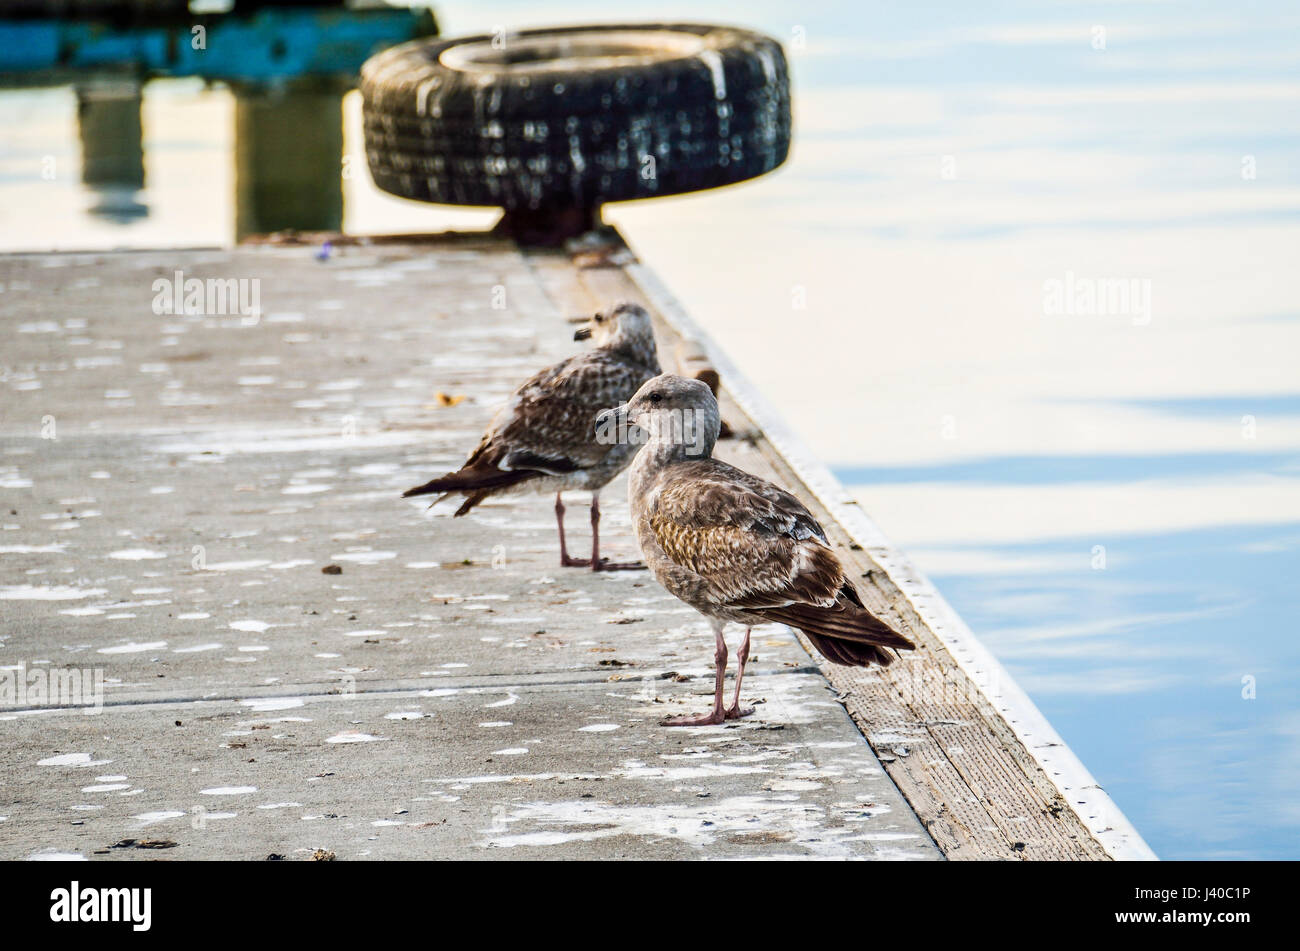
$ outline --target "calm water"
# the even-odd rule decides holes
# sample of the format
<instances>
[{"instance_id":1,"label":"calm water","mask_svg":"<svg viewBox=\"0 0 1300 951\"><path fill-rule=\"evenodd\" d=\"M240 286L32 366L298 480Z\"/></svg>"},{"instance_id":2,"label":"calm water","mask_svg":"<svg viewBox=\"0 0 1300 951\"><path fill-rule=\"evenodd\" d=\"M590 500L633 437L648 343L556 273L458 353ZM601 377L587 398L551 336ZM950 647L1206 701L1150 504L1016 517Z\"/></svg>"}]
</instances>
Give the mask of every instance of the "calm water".
<instances>
[{"instance_id":1,"label":"calm water","mask_svg":"<svg viewBox=\"0 0 1300 951\"><path fill-rule=\"evenodd\" d=\"M1300 857L1300 369L1300 14L1287 2L1253 4L1248 14L1210 3L803 4L751 4L745 22L787 40L796 83L797 149L781 173L725 192L617 208L610 215L671 287L924 570L1013 673L1162 857ZM144 93L145 188L127 202L81 185L72 90L0 91L0 248L229 243L237 227L232 95L191 82L156 82ZM493 215L422 207L375 193L363 170L341 181L344 225L355 232L481 226ZM537 24L528 3L439 3L446 33ZM657 17L732 20L726 4L657 3ZM608 3L546 4L550 23L609 19ZM347 168L362 169L356 94L342 100ZM1101 281L1122 282L1128 297L1105 309L1087 301Z\"/></svg>"}]
</instances>

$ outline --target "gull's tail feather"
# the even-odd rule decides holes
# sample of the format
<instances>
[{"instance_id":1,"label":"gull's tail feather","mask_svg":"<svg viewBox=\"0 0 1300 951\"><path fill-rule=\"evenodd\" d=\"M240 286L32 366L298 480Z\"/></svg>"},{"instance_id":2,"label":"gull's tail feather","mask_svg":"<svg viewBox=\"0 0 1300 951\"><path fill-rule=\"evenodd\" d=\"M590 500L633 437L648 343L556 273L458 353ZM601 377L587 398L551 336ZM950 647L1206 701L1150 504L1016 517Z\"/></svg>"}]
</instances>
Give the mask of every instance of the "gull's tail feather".
<instances>
[{"instance_id":1,"label":"gull's tail feather","mask_svg":"<svg viewBox=\"0 0 1300 951\"><path fill-rule=\"evenodd\" d=\"M867 644L860 644L828 637L823 637L805 632L809 641L818 652L833 663L845 666L867 667L872 665L887 666L894 662L896 656L890 649Z\"/></svg>"},{"instance_id":2,"label":"gull's tail feather","mask_svg":"<svg viewBox=\"0 0 1300 951\"><path fill-rule=\"evenodd\" d=\"M844 601L839 601L829 607L806 604L797 604L767 609L761 612L766 619L778 621L800 629L807 633L858 643L901 649L913 649L914 645L863 609Z\"/></svg>"},{"instance_id":3,"label":"gull's tail feather","mask_svg":"<svg viewBox=\"0 0 1300 951\"><path fill-rule=\"evenodd\" d=\"M913 650L915 645L865 609L855 589L847 582L840 591L840 597L830 607L808 604L796 604L764 610L761 614L767 619L781 622L801 630L820 653L834 663L849 666L889 665L895 658L887 648L898 650Z\"/></svg>"},{"instance_id":4,"label":"gull's tail feather","mask_svg":"<svg viewBox=\"0 0 1300 951\"><path fill-rule=\"evenodd\" d=\"M518 471L483 468L478 469L467 467L405 491L401 497L406 498L437 493L439 497L434 500L434 505L447 495L459 493L467 496L466 500L453 515L458 516L464 515L485 498L499 491L539 476L539 472L526 470Z\"/></svg>"},{"instance_id":5,"label":"gull's tail feather","mask_svg":"<svg viewBox=\"0 0 1300 951\"><path fill-rule=\"evenodd\" d=\"M490 495L490 492L484 491L470 494L452 516L457 517L464 515Z\"/></svg>"}]
</instances>

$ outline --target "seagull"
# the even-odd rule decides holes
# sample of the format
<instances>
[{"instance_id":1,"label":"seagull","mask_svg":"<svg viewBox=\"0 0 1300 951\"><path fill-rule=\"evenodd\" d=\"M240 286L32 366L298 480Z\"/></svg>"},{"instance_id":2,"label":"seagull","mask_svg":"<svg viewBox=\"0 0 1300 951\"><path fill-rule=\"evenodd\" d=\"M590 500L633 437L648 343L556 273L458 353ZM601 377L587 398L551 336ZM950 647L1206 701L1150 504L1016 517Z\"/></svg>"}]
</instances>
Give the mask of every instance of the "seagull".
<instances>
[{"instance_id":1,"label":"seagull","mask_svg":"<svg viewBox=\"0 0 1300 951\"><path fill-rule=\"evenodd\" d=\"M489 496L526 491L554 493L561 563L565 567L589 567L594 571L645 568L640 563L622 564L602 559L599 550L599 491L625 468L640 447L640 442L597 433L595 423L598 411L625 403L643 383L660 373L650 314L636 303L621 302L595 315L573 335L575 340L593 340L596 346L537 373L517 388L506 405L496 415L478 445L461 469L404 492L403 498L439 493L433 504L454 493L466 498L453 515L463 516ZM591 491L592 558L570 558L565 541L563 490L582 489Z\"/></svg>"},{"instance_id":2,"label":"seagull","mask_svg":"<svg viewBox=\"0 0 1300 951\"><path fill-rule=\"evenodd\" d=\"M715 637L716 682L713 709L707 714L671 717L661 722L666 726L712 725L750 715L754 710L739 705L752 625L775 621L800 629L827 661L846 666L888 665L895 659L890 650L911 649L915 646L867 610L816 519L795 496L771 483L711 457L721 425L717 400L706 383L665 373L646 382L626 406L605 411L598 426L624 421L646 432L647 443L633 462L629 475L629 493L636 536L647 566L668 591L710 619ZM722 632L729 621L745 625L732 704L724 709L723 691L728 649Z\"/></svg>"}]
</instances>

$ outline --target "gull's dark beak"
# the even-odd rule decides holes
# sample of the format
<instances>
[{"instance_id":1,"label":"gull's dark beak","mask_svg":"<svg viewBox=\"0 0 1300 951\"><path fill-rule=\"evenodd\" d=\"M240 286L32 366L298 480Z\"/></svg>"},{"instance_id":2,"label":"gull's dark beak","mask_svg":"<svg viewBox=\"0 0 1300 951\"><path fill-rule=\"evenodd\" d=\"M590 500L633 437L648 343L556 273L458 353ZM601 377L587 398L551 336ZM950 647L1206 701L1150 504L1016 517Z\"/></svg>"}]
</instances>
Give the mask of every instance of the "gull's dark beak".
<instances>
[{"instance_id":1,"label":"gull's dark beak","mask_svg":"<svg viewBox=\"0 0 1300 951\"><path fill-rule=\"evenodd\" d=\"M588 326L586 327L581 327L574 332L574 340L579 341L589 339L592 335L592 329Z\"/></svg>"}]
</instances>

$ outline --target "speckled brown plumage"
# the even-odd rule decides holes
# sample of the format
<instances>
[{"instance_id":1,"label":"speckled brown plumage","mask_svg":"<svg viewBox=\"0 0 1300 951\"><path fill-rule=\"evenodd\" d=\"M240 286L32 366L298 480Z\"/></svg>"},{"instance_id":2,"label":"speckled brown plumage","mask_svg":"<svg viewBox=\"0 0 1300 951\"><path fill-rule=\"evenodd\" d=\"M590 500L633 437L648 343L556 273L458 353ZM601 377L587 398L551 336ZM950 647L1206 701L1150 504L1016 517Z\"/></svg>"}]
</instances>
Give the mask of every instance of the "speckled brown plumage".
<instances>
[{"instance_id":1,"label":"speckled brown plumage","mask_svg":"<svg viewBox=\"0 0 1300 951\"><path fill-rule=\"evenodd\" d=\"M600 488L621 471L635 446L602 444L596 440L596 416L603 410L624 403L658 369L657 365L629 361L623 353L600 348L575 356L542 371L521 385L494 421L476 449L470 454L463 469L489 473L495 470L572 477L573 487Z\"/></svg>"},{"instance_id":2,"label":"speckled brown plumage","mask_svg":"<svg viewBox=\"0 0 1300 951\"><path fill-rule=\"evenodd\" d=\"M461 517L485 499L503 493L521 491L556 492L563 564L581 563L568 557L563 534L563 506L558 493L570 488L592 491L593 567L600 567L596 526L600 516L596 493L626 467L640 445L626 441L602 442L597 439L596 420L598 413L626 402L645 381L660 373L650 316L639 304L619 303L607 312L594 314L588 327L576 332L575 339L593 338L598 346L542 370L519 386L495 417L462 468L404 492L404 496L463 494L466 499L454 514Z\"/></svg>"},{"instance_id":3,"label":"speckled brown plumage","mask_svg":"<svg viewBox=\"0 0 1300 951\"><path fill-rule=\"evenodd\" d=\"M772 484L716 459L684 460L664 468L645 498L645 510L635 513L639 539L692 577L686 579L680 571L666 570L664 582L668 589L709 616L750 624L774 620L804 629L820 648L828 638L834 646L821 652L837 663L890 663L892 656L878 647L911 648L912 644L868 613L827 541L823 529L797 498Z\"/></svg>"},{"instance_id":4,"label":"speckled brown plumage","mask_svg":"<svg viewBox=\"0 0 1300 951\"><path fill-rule=\"evenodd\" d=\"M748 625L776 621L801 629L820 652L833 662L852 665L889 664L894 658L887 648L912 649L912 643L867 611L815 518L795 496L769 482L711 457L718 422L716 401L704 385L666 374L647 383L627 407L628 420L651 429L650 441L633 465L629 486L635 529L648 566L669 591L710 618ZM677 430L656 421L684 411L705 418L712 436L694 448L670 435Z\"/></svg>"}]
</instances>

